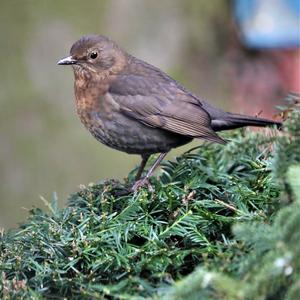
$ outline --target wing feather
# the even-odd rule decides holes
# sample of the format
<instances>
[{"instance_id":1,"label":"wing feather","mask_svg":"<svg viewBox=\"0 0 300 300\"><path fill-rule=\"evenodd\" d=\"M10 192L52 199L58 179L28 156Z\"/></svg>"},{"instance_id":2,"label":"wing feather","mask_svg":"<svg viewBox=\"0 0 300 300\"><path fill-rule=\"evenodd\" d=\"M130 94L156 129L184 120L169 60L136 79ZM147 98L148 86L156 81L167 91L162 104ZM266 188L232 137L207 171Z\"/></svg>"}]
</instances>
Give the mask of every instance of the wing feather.
<instances>
[{"instance_id":1,"label":"wing feather","mask_svg":"<svg viewBox=\"0 0 300 300\"><path fill-rule=\"evenodd\" d=\"M117 103L120 105L120 109L122 113L131 118L138 120L148 126L159 128L189 137L204 139L223 144L227 143L215 133L211 127L211 119L209 114L202 106L201 102L191 94L177 86L175 81L171 80L159 80L150 76L146 77L138 75L118 75L114 81L110 85L109 92Z\"/></svg>"}]
</instances>

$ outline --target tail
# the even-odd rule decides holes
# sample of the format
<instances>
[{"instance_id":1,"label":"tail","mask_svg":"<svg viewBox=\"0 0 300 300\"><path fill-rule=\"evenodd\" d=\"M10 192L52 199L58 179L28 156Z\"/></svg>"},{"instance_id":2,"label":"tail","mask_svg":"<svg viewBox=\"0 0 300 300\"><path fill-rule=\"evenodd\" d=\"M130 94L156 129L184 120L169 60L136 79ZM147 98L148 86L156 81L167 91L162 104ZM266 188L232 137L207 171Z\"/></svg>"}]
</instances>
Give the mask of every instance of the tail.
<instances>
[{"instance_id":1,"label":"tail","mask_svg":"<svg viewBox=\"0 0 300 300\"><path fill-rule=\"evenodd\" d=\"M281 129L283 123L276 121L261 118L248 116L244 115L229 113L225 113L227 114L222 115L222 118L213 119L211 124L214 131L220 131L225 130L234 129L247 126L255 126L260 127L271 126L275 126L279 129Z\"/></svg>"}]
</instances>

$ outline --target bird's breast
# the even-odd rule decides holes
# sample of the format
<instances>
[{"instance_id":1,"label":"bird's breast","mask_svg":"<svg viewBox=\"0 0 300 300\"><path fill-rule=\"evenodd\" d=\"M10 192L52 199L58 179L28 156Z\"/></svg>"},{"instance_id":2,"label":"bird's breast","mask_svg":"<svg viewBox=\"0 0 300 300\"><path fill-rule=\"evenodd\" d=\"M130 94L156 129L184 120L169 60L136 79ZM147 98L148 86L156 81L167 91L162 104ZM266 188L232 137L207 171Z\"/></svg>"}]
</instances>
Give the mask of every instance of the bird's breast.
<instances>
[{"instance_id":1,"label":"bird's breast","mask_svg":"<svg viewBox=\"0 0 300 300\"><path fill-rule=\"evenodd\" d=\"M88 128L96 122L94 115L101 112L109 117L110 113L110 104L107 100L105 95L109 85L105 82L101 82L94 80L90 78L85 78L80 76L80 77L75 78L75 86L74 84L76 106L76 110L83 124Z\"/></svg>"}]
</instances>

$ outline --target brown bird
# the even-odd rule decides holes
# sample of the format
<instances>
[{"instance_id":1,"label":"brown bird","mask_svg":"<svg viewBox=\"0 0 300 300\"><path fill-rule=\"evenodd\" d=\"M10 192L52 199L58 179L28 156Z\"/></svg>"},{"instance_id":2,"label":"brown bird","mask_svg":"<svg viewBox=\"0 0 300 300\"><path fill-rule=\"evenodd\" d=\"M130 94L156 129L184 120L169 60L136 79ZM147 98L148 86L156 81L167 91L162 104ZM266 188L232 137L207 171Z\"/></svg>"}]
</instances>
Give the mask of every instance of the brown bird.
<instances>
[{"instance_id":1,"label":"brown bird","mask_svg":"<svg viewBox=\"0 0 300 300\"><path fill-rule=\"evenodd\" d=\"M247 126L261 126L274 125L281 126L280 122L226 112L212 106L189 91L159 69L127 53L109 38L99 35L88 35L83 37L72 45L69 56L58 61L58 65L72 65L75 78L75 95L77 112L82 122L95 138L102 143L115 149L132 154L138 154L142 156L142 161L136 176L136 182L133 187L134 191L147 183L149 178L161 161L171 149L185 144L196 138L223 144L227 142L215 133L218 131L232 129ZM153 153L161 153L144 178L140 179L148 159Z\"/></svg>"}]
</instances>

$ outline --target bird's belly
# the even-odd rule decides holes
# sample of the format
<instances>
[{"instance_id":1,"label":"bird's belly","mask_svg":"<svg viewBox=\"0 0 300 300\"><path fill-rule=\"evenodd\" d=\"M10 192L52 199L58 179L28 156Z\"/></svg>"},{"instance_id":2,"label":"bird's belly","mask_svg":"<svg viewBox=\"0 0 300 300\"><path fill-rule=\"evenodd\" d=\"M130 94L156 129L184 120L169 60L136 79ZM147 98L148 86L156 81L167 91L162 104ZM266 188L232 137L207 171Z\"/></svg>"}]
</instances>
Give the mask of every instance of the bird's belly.
<instances>
[{"instance_id":1,"label":"bird's belly","mask_svg":"<svg viewBox=\"0 0 300 300\"><path fill-rule=\"evenodd\" d=\"M92 120L85 125L94 137L102 143L112 148L125 152L133 154L138 154L166 152L175 147L180 146L189 142L191 138L183 136L163 130L163 129L149 127L137 121L120 114L109 119L98 113L91 115Z\"/></svg>"}]
</instances>

